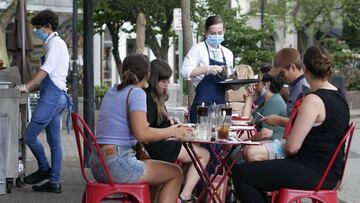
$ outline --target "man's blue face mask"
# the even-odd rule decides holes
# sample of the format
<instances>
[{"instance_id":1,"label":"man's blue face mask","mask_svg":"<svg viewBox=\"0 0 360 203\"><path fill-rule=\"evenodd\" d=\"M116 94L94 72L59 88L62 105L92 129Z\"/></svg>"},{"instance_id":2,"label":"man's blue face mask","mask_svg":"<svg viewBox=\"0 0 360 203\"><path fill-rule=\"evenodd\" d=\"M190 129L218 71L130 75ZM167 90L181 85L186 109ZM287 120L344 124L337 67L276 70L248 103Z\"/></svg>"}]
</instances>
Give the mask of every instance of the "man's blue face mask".
<instances>
[{"instance_id":1,"label":"man's blue face mask","mask_svg":"<svg viewBox=\"0 0 360 203\"><path fill-rule=\"evenodd\" d=\"M224 35L208 35L206 40L208 44L212 46L213 47L218 47L224 40Z\"/></svg>"},{"instance_id":2,"label":"man's blue face mask","mask_svg":"<svg viewBox=\"0 0 360 203\"><path fill-rule=\"evenodd\" d=\"M263 88L261 90L260 96L264 96L266 94L266 90L267 91L265 86L263 86Z\"/></svg>"},{"instance_id":3,"label":"man's blue face mask","mask_svg":"<svg viewBox=\"0 0 360 203\"><path fill-rule=\"evenodd\" d=\"M37 30L36 28L35 34L38 38L44 41L46 41L47 37L48 39L48 34L44 32L42 28L38 28Z\"/></svg>"}]
</instances>

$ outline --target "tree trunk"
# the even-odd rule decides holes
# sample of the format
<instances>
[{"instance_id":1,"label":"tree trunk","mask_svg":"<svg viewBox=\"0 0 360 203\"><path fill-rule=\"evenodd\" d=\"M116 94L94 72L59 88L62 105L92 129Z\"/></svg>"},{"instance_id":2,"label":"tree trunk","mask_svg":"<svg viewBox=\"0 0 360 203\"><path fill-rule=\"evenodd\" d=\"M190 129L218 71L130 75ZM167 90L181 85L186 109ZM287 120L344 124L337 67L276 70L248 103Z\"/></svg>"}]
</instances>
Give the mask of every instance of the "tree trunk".
<instances>
[{"instance_id":1,"label":"tree trunk","mask_svg":"<svg viewBox=\"0 0 360 203\"><path fill-rule=\"evenodd\" d=\"M147 44L151 47L151 49L156 57L167 61L168 59L169 39L169 32L167 31L162 30L162 33L161 46L160 46L156 37L155 32L151 26L147 24L146 27L146 40Z\"/></svg>"},{"instance_id":2,"label":"tree trunk","mask_svg":"<svg viewBox=\"0 0 360 203\"><path fill-rule=\"evenodd\" d=\"M193 44L192 28L191 23L191 14L190 16L191 11L190 0L181 0L182 21L183 39L183 56L185 57L188 52L192 46ZM187 101L184 97L184 101L183 104L188 106L190 111L190 107L194 98L195 94L191 80L189 81L183 80L184 87L186 83L188 97L187 95ZM179 72L181 68L182 67L179 67Z\"/></svg>"},{"instance_id":3,"label":"tree trunk","mask_svg":"<svg viewBox=\"0 0 360 203\"><path fill-rule=\"evenodd\" d=\"M115 23L111 22L106 24L108 28L111 35L113 45L112 52L113 55L115 60L117 70L119 75L121 76L121 72L122 62L120 57L119 48L119 32L121 27L122 26L117 23Z\"/></svg>"},{"instance_id":4,"label":"tree trunk","mask_svg":"<svg viewBox=\"0 0 360 203\"><path fill-rule=\"evenodd\" d=\"M186 56L187 53L190 49L193 44L193 40L191 23L190 8L190 0L182 0L181 3L182 17L182 21L183 39L183 45L184 47L183 52L183 56Z\"/></svg>"},{"instance_id":5,"label":"tree trunk","mask_svg":"<svg viewBox=\"0 0 360 203\"><path fill-rule=\"evenodd\" d=\"M10 22L16 10L17 2L17 0L13 0L9 6L4 10L0 13L0 59L2 59L4 63L3 65L4 67L8 67L9 65L9 58L7 53L6 42L6 28L7 26Z\"/></svg>"},{"instance_id":6,"label":"tree trunk","mask_svg":"<svg viewBox=\"0 0 360 203\"><path fill-rule=\"evenodd\" d=\"M151 48L151 49L156 57L158 58L162 58L160 56L160 46L157 39L154 31L152 27L148 24L146 24L146 31L145 29L146 37L146 42Z\"/></svg>"},{"instance_id":7,"label":"tree trunk","mask_svg":"<svg viewBox=\"0 0 360 203\"><path fill-rule=\"evenodd\" d=\"M139 12L137 17L136 32L137 36L136 37L136 53L142 53L144 52L145 40L145 30L146 22L145 17L143 12Z\"/></svg>"},{"instance_id":8,"label":"tree trunk","mask_svg":"<svg viewBox=\"0 0 360 203\"><path fill-rule=\"evenodd\" d=\"M304 30L297 30L297 36L298 46L298 50L301 55L303 55L307 47L307 38L306 34Z\"/></svg>"}]
</instances>

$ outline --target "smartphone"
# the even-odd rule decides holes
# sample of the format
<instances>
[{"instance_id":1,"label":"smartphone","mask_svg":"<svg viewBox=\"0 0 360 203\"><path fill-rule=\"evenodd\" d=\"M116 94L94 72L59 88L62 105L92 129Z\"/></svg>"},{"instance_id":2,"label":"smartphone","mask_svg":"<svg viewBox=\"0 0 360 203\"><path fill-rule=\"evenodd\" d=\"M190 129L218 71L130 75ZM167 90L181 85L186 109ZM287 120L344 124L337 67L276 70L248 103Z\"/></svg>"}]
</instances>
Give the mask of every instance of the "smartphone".
<instances>
[{"instance_id":1,"label":"smartphone","mask_svg":"<svg viewBox=\"0 0 360 203\"><path fill-rule=\"evenodd\" d=\"M258 112L256 110L255 114L256 113L262 118L264 118L264 116Z\"/></svg>"}]
</instances>

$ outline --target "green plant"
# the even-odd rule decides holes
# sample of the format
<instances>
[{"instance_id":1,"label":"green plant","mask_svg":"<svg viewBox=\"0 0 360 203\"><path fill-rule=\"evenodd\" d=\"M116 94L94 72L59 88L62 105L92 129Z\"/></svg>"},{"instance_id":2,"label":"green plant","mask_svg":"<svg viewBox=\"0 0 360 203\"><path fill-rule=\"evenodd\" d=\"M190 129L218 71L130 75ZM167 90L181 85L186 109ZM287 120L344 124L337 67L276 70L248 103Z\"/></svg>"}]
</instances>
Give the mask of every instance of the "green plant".
<instances>
[{"instance_id":1,"label":"green plant","mask_svg":"<svg viewBox=\"0 0 360 203\"><path fill-rule=\"evenodd\" d=\"M105 84L101 84L103 85L96 85L94 89L95 93L95 100L96 108L99 109L102 99L105 95L106 93L109 89L110 88L109 85Z\"/></svg>"},{"instance_id":2,"label":"green plant","mask_svg":"<svg viewBox=\"0 0 360 203\"><path fill-rule=\"evenodd\" d=\"M335 73L340 75L345 78L346 86L347 90L351 91L354 90L360 90L360 71L357 66L359 58L355 51L349 49L349 47L345 41L341 41L334 38L326 38L321 41L321 45L325 47L329 52L331 56L334 65Z\"/></svg>"}]
</instances>

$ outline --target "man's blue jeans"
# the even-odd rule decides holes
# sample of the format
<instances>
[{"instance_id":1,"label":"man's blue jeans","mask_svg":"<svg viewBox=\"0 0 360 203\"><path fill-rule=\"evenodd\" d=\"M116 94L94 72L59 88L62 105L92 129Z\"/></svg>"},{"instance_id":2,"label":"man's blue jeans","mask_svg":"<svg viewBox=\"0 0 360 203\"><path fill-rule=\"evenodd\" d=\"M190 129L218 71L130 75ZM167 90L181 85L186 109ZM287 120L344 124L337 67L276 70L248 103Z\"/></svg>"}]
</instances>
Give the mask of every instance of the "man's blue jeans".
<instances>
[{"instance_id":1,"label":"man's blue jeans","mask_svg":"<svg viewBox=\"0 0 360 203\"><path fill-rule=\"evenodd\" d=\"M51 153L51 169L50 178L49 182L54 183L59 183L60 179L62 156L62 151L60 134L60 130L61 114L68 102L67 100L66 93L64 93L57 102L55 111L51 112L47 112L47 108L41 105L48 105L43 103L39 103L36 109L36 115L42 115L42 117L47 117L47 119L44 119L45 122L39 122L36 118L32 118L30 122L25 131L24 138L25 142L31 150L37 160L39 169L41 171L47 171L49 168L49 164L44 151L43 145L39 142L38 137L39 133L45 128L47 141L50 147ZM53 115L46 115L51 114Z\"/></svg>"}]
</instances>

